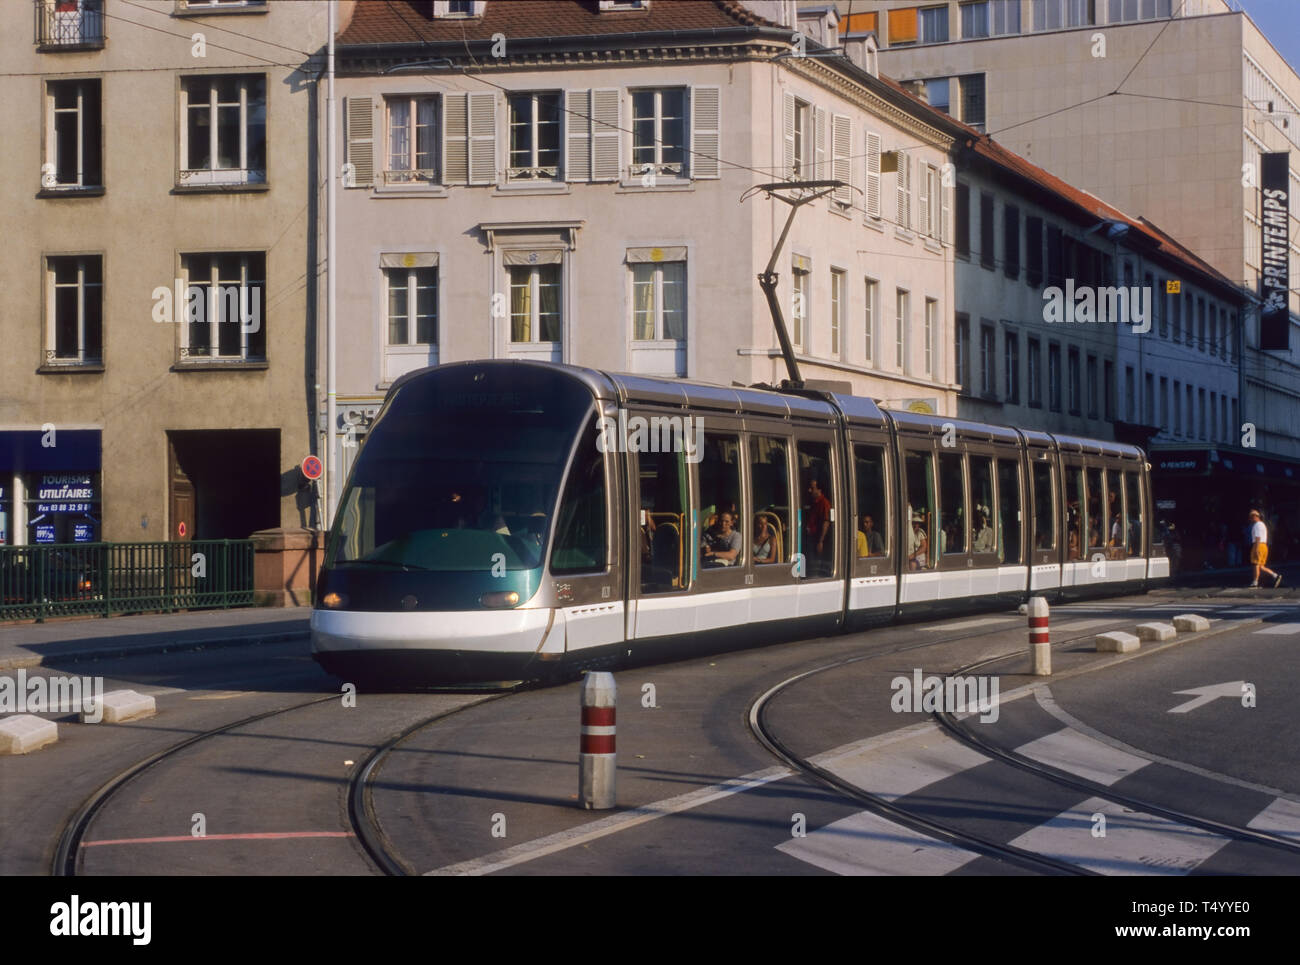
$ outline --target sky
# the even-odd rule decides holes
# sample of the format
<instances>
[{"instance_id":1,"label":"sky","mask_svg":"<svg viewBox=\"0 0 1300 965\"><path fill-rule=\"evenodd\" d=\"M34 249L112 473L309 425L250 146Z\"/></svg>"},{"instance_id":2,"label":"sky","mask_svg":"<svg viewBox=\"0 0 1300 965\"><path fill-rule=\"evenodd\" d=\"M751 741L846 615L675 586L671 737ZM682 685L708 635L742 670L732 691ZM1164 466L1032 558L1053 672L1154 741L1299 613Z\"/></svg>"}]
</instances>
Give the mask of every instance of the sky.
<instances>
[{"instance_id":1,"label":"sky","mask_svg":"<svg viewBox=\"0 0 1300 965\"><path fill-rule=\"evenodd\" d=\"M1296 72L1300 74L1300 0L1231 0L1234 6L1244 9L1260 30Z\"/></svg>"}]
</instances>

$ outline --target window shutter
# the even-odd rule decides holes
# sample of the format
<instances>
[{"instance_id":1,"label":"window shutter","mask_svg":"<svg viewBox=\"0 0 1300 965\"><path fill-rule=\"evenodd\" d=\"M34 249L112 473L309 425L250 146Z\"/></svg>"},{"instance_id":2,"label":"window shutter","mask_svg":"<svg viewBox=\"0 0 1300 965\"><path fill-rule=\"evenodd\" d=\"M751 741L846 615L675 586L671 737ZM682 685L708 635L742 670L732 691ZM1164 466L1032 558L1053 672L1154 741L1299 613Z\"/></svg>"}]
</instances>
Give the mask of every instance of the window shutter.
<instances>
[{"instance_id":1,"label":"window shutter","mask_svg":"<svg viewBox=\"0 0 1300 965\"><path fill-rule=\"evenodd\" d=\"M621 140L619 90L615 88L595 89L591 92L592 108L592 171L591 176L593 181L616 181L620 174L620 146Z\"/></svg>"},{"instance_id":2,"label":"window shutter","mask_svg":"<svg viewBox=\"0 0 1300 965\"><path fill-rule=\"evenodd\" d=\"M938 180L938 191L940 195L941 202L940 239L943 244L950 245L952 241L950 234L951 216L949 191L943 184L943 176L941 171Z\"/></svg>"},{"instance_id":3,"label":"window shutter","mask_svg":"<svg viewBox=\"0 0 1300 965\"><path fill-rule=\"evenodd\" d=\"M876 132L866 132L865 153L866 182L865 193L866 217L878 219L881 217L880 135Z\"/></svg>"},{"instance_id":4,"label":"window shutter","mask_svg":"<svg viewBox=\"0 0 1300 965\"><path fill-rule=\"evenodd\" d=\"M930 234L929 207L929 165L921 165L919 173L920 186L918 208L918 231L923 234Z\"/></svg>"},{"instance_id":5,"label":"window shutter","mask_svg":"<svg viewBox=\"0 0 1300 965\"><path fill-rule=\"evenodd\" d=\"M789 180L794 177L795 145L795 97L789 93L785 93L783 99L783 160L782 177Z\"/></svg>"},{"instance_id":6,"label":"window shutter","mask_svg":"<svg viewBox=\"0 0 1300 965\"><path fill-rule=\"evenodd\" d=\"M344 186L367 187L373 184L374 172L373 99L369 97L348 97L345 108L347 129L346 150L346 161L353 166L351 183Z\"/></svg>"},{"instance_id":7,"label":"window shutter","mask_svg":"<svg viewBox=\"0 0 1300 965\"><path fill-rule=\"evenodd\" d=\"M815 112L815 124L814 128L815 146L815 162L813 180L825 179L826 175L826 113L825 109L817 108Z\"/></svg>"},{"instance_id":8,"label":"window shutter","mask_svg":"<svg viewBox=\"0 0 1300 965\"><path fill-rule=\"evenodd\" d=\"M473 92L468 94L468 111L469 133L468 145L469 169L469 184L490 184L496 182L496 127L495 110L496 94L492 92Z\"/></svg>"},{"instance_id":9,"label":"window shutter","mask_svg":"<svg viewBox=\"0 0 1300 965\"><path fill-rule=\"evenodd\" d=\"M852 204L851 173L852 169L850 157L851 151L851 120L848 116L836 114L832 119L832 149L833 153L832 170L832 178L844 182L844 186L836 189L833 194L834 200L847 206Z\"/></svg>"},{"instance_id":10,"label":"window shutter","mask_svg":"<svg viewBox=\"0 0 1300 965\"><path fill-rule=\"evenodd\" d=\"M566 91L565 129L566 133L565 178L571 182L585 182L591 178L591 122L590 109L591 93L588 89Z\"/></svg>"},{"instance_id":11,"label":"window shutter","mask_svg":"<svg viewBox=\"0 0 1300 965\"><path fill-rule=\"evenodd\" d=\"M467 183L469 178L467 93L449 93L444 95L444 162L445 178L447 183Z\"/></svg>"},{"instance_id":12,"label":"window shutter","mask_svg":"<svg viewBox=\"0 0 1300 965\"><path fill-rule=\"evenodd\" d=\"M898 227L907 228L907 169L911 159L903 152L899 150L896 177L896 222Z\"/></svg>"},{"instance_id":13,"label":"window shutter","mask_svg":"<svg viewBox=\"0 0 1300 965\"><path fill-rule=\"evenodd\" d=\"M689 165L690 176L697 179L706 178L715 179L720 177L720 164L718 157L720 146L720 89L715 86L705 87L692 87L691 92L691 145L692 153Z\"/></svg>"}]
</instances>

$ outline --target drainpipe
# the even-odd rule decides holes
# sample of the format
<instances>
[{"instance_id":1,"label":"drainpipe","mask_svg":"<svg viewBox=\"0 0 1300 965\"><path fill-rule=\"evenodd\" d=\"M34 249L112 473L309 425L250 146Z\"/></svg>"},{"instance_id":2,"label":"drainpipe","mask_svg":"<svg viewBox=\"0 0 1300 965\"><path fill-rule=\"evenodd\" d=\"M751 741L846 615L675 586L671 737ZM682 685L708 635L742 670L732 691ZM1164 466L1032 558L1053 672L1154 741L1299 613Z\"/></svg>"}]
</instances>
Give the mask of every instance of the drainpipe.
<instances>
[{"instance_id":1,"label":"drainpipe","mask_svg":"<svg viewBox=\"0 0 1300 965\"><path fill-rule=\"evenodd\" d=\"M337 364L336 331L337 256L336 237L336 179L338 172L336 134L335 65L336 0L329 0L328 11L326 126L327 152L326 200L327 214L327 277L326 310L327 343L326 347L327 375L326 379L327 405L324 456L326 468L325 487L324 528L327 532L333 521L338 491L338 472L336 456L336 394Z\"/></svg>"}]
</instances>

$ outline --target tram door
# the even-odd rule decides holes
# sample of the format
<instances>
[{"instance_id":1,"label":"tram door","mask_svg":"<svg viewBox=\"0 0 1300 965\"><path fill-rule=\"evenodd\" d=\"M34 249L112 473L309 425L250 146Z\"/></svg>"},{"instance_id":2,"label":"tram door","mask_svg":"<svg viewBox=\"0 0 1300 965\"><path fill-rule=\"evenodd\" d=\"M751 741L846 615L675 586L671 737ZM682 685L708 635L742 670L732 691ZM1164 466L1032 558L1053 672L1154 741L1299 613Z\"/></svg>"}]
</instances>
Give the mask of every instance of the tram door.
<instances>
[{"instance_id":1,"label":"tram door","mask_svg":"<svg viewBox=\"0 0 1300 965\"><path fill-rule=\"evenodd\" d=\"M792 566L800 577L797 593L797 615L802 618L833 615L837 624L844 605L843 575L841 571L845 533L852 533L852 510L846 487L844 469L839 466L833 434L826 430L801 427L796 433L794 453L797 515L794 530L796 556L792 557Z\"/></svg>"},{"instance_id":2,"label":"tram door","mask_svg":"<svg viewBox=\"0 0 1300 965\"><path fill-rule=\"evenodd\" d=\"M1030 568L1030 591L1058 590L1061 584L1061 529L1059 524L1063 514L1059 483L1059 469L1054 453L1042 448L1029 448L1026 460L1030 506L1028 547Z\"/></svg>"},{"instance_id":3,"label":"tram door","mask_svg":"<svg viewBox=\"0 0 1300 965\"><path fill-rule=\"evenodd\" d=\"M883 433L869 433L855 429L850 440L852 485L854 495L853 532L850 541L851 574L849 607L850 619L855 627L892 618L897 596L896 576L898 547L895 537L896 527L892 509L895 503L887 435Z\"/></svg>"},{"instance_id":4,"label":"tram door","mask_svg":"<svg viewBox=\"0 0 1300 965\"><path fill-rule=\"evenodd\" d=\"M690 602L686 599L695 571L695 524L691 507L690 465L683 446L668 446L628 453L634 540L629 558L630 575L628 629L628 640L673 636L694 630Z\"/></svg>"},{"instance_id":5,"label":"tram door","mask_svg":"<svg viewBox=\"0 0 1300 965\"><path fill-rule=\"evenodd\" d=\"M623 557L621 528L610 523L621 517L615 453L603 453L597 444L600 422L594 419L576 446L566 477L554 527L550 563L555 595L564 617L565 647L570 652L623 643L625 623L621 568L618 561Z\"/></svg>"}]
</instances>

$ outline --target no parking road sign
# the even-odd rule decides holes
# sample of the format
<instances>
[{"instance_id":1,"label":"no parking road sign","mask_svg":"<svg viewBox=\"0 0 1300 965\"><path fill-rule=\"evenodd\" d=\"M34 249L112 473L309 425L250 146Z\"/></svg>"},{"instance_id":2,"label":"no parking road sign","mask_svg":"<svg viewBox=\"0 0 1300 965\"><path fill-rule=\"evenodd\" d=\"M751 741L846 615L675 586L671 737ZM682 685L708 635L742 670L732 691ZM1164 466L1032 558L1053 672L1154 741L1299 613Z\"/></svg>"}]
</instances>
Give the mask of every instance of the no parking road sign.
<instances>
[{"instance_id":1,"label":"no parking road sign","mask_svg":"<svg viewBox=\"0 0 1300 965\"><path fill-rule=\"evenodd\" d=\"M320 478L322 474L322 463L319 457L312 455L308 455L301 463L300 468L304 476L309 480L316 480Z\"/></svg>"}]
</instances>

